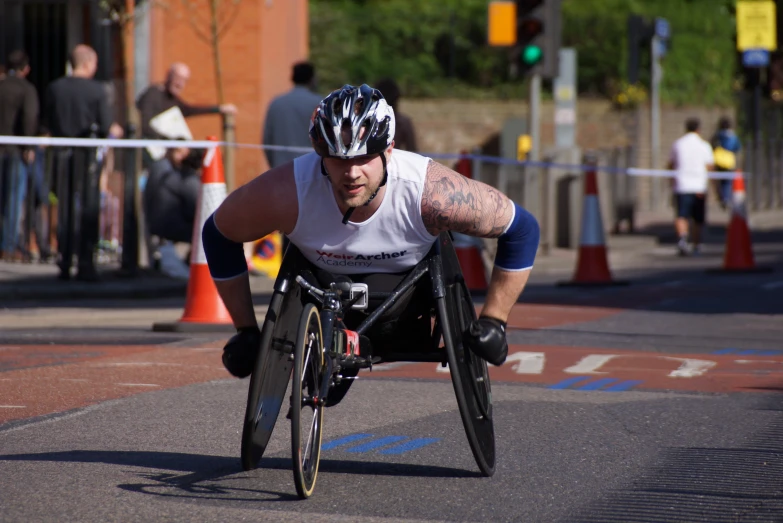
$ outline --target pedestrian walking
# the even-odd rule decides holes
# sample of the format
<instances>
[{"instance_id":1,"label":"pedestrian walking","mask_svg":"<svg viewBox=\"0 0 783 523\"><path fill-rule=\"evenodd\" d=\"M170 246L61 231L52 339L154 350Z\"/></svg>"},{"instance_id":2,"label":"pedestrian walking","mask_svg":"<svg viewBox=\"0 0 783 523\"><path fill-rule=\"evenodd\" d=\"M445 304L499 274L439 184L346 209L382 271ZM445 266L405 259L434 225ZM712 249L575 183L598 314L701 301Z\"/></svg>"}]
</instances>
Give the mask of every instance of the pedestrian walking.
<instances>
[{"instance_id":1,"label":"pedestrian walking","mask_svg":"<svg viewBox=\"0 0 783 523\"><path fill-rule=\"evenodd\" d=\"M714 169L714 160L712 146L699 135L700 123L697 118L690 118L685 122L686 134L674 142L671 149L668 168L676 171L673 181L673 186L676 205L675 229L678 236L677 250L682 257L692 253L697 254L701 251L702 229L705 223L707 190L709 180L707 172ZM689 250L689 239L692 244L692 250Z\"/></svg>"},{"instance_id":2,"label":"pedestrian walking","mask_svg":"<svg viewBox=\"0 0 783 523\"><path fill-rule=\"evenodd\" d=\"M35 150L33 146L0 145L0 203L2 222L0 253L0 258L17 260L27 253L26 243L23 239L20 232L28 181L28 171L35 159ZM0 135L9 136L35 136L39 122L39 101L36 89L27 79L30 69L29 58L24 50L15 50L8 56L6 74L0 82Z\"/></svg>"},{"instance_id":3,"label":"pedestrian walking","mask_svg":"<svg viewBox=\"0 0 783 523\"><path fill-rule=\"evenodd\" d=\"M264 123L262 141L263 145L302 147L310 147L309 128L312 115L322 98L314 92L316 83L315 69L313 65L308 62L295 63L292 69L292 76L293 88L287 92L274 98L268 107ZM304 154L300 152L280 151L267 149L265 152L270 168L276 167Z\"/></svg>"}]
</instances>

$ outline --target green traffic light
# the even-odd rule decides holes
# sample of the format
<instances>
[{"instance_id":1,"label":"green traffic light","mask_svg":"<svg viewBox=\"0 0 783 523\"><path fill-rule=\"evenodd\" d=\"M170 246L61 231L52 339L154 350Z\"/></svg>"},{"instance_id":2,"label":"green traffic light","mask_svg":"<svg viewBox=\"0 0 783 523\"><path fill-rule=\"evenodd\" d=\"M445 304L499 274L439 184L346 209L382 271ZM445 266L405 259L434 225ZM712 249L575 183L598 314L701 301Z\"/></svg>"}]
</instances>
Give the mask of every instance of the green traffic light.
<instances>
[{"instance_id":1,"label":"green traffic light","mask_svg":"<svg viewBox=\"0 0 783 523\"><path fill-rule=\"evenodd\" d=\"M528 45L523 49L521 57L524 64L530 66L537 64L541 60L543 53L541 47L534 45Z\"/></svg>"}]
</instances>

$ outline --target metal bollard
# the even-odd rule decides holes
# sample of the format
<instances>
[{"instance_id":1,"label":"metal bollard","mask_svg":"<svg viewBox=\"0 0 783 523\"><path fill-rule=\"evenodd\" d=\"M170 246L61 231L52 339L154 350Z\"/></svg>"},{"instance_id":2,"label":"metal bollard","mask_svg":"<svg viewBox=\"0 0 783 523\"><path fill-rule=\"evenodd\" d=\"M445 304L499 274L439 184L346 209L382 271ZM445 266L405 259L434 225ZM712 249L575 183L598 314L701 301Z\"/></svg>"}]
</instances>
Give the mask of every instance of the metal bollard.
<instances>
[{"instance_id":1,"label":"metal bollard","mask_svg":"<svg viewBox=\"0 0 783 523\"><path fill-rule=\"evenodd\" d=\"M136 211L137 181L137 157L140 151L133 149L124 149L123 207L121 272L128 276L135 276L138 269L139 248L138 231L138 219ZM127 139L134 139L136 132L136 127L133 123L127 125L126 134Z\"/></svg>"}]
</instances>

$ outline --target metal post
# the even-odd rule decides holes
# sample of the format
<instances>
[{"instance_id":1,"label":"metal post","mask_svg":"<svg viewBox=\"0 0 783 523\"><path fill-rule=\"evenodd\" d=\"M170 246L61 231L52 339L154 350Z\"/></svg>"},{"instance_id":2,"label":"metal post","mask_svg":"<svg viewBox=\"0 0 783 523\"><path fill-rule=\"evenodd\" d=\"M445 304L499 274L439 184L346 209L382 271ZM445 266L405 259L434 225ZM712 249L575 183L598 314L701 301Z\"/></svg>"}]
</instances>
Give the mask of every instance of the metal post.
<instances>
[{"instance_id":1,"label":"metal post","mask_svg":"<svg viewBox=\"0 0 783 523\"><path fill-rule=\"evenodd\" d=\"M530 78L529 95L529 131L531 138L531 149L528 156L531 161L537 161L540 157L540 113L541 91L541 84L542 80L540 74L535 74Z\"/></svg>"},{"instance_id":2,"label":"metal post","mask_svg":"<svg viewBox=\"0 0 783 523\"><path fill-rule=\"evenodd\" d=\"M137 163L138 150L132 149L124 149L124 156L123 212L122 245L121 273L130 276L134 276L138 269L138 248L139 244L138 235L138 218L136 213ZM135 124L129 124L126 135L129 138L134 138L136 133Z\"/></svg>"},{"instance_id":3,"label":"metal post","mask_svg":"<svg viewBox=\"0 0 783 523\"><path fill-rule=\"evenodd\" d=\"M660 39L657 35L652 37L651 46L651 91L650 140L651 168L655 169L659 168L660 141L660 84L662 77L662 70L658 53L661 43ZM661 202L661 180L655 176L651 183L651 205L652 209L657 210Z\"/></svg>"},{"instance_id":4,"label":"metal post","mask_svg":"<svg viewBox=\"0 0 783 523\"><path fill-rule=\"evenodd\" d=\"M472 160L472 166L471 175L473 180L477 181L481 181L482 176L482 161L479 157L482 152L480 147L473 148L472 154L475 156Z\"/></svg>"},{"instance_id":5,"label":"metal post","mask_svg":"<svg viewBox=\"0 0 783 523\"><path fill-rule=\"evenodd\" d=\"M758 210L761 206L761 187L763 179L763 149L761 123L762 119L761 112L761 98L762 94L761 89L761 83L760 72L757 68L752 102L753 106L753 131L755 151L754 152L754 164L752 174L754 178L751 206L753 210Z\"/></svg>"},{"instance_id":6,"label":"metal post","mask_svg":"<svg viewBox=\"0 0 783 523\"><path fill-rule=\"evenodd\" d=\"M540 254L544 256L548 256L550 252L551 242L551 232L550 225L552 221L550 214L551 210L550 201L550 167L538 168L539 176L540 204L541 213L539 218L540 236ZM553 158L547 158L549 163Z\"/></svg>"},{"instance_id":7,"label":"metal post","mask_svg":"<svg viewBox=\"0 0 783 523\"><path fill-rule=\"evenodd\" d=\"M529 133L531 137L531 148L528 154L528 160L536 162L540 160L540 121L541 87L542 79L540 74L537 73L530 77L529 94ZM536 189L536 184L540 183L540 168L527 166L524 169L524 181L523 190L526 206L530 212L540 216L541 203L536 201L538 195L540 195L540 189ZM501 176L505 174L505 170L502 165L499 171Z\"/></svg>"},{"instance_id":8,"label":"metal post","mask_svg":"<svg viewBox=\"0 0 783 523\"><path fill-rule=\"evenodd\" d=\"M224 147L223 153L225 173L224 173L228 193L236 188L235 169L235 148L231 145ZM229 143L235 143L235 116L231 114L227 114L223 116L223 132L224 140Z\"/></svg>"}]
</instances>

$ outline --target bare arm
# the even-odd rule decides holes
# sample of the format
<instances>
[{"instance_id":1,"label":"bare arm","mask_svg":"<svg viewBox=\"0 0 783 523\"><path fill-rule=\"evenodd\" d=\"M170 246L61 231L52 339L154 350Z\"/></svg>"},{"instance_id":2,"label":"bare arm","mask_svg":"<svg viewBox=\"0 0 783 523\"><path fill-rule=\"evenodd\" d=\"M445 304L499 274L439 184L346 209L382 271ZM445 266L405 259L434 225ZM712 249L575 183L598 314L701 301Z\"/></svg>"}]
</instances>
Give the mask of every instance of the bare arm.
<instances>
[{"instance_id":1,"label":"bare arm","mask_svg":"<svg viewBox=\"0 0 783 523\"><path fill-rule=\"evenodd\" d=\"M422 201L422 216L426 229L433 235L449 230L477 237L494 238L500 236L512 218L512 204L505 195L488 185L469 179L454 171L434 161L430 161Z\"/></svg>"},{"instance_id":2,"label":"bare arm","mask_svg":"<svg viewBox=\"0 0 783 523\"><path fill-rule=\"evenodd\" d=\"M288 163L263 174L231 193L221 205L215 213L215 224L222 234L229 239L241 243L254 241L278 230L289 234L297 224L298 206L292 163ZM238 277L228 280L216 281L216 287L237 328L257 325L253 307L248 274L246 273Z\"/></svg>"},{"instance_id":3,"label":"bare arm","mask_svg":"<svg viewBox=\"0 0 783 523\"><path fill-rule=\"evenodd\" d=\"M513 218L513 204L505 195L490 186L467 178L431 160L428 167L424 193L422 199L422 216L425 226L430 233L435 235L448 230L485 238L498 238L503 232ZM530 271L507 271L494 266L482 315L496 318L505 322L513 306L518 299L529 277Z\"/></svg>"}]
</instances>

